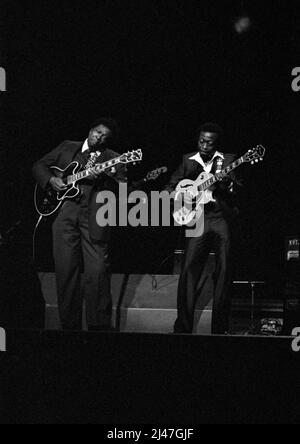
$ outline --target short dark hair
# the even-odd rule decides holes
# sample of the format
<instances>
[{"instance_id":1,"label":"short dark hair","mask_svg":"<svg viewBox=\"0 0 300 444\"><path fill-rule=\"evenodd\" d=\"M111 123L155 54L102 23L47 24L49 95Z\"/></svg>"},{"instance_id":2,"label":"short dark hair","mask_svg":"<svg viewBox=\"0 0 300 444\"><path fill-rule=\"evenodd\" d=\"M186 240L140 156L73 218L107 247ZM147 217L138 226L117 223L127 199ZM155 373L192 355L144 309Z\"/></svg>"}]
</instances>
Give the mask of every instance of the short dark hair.
<instances>
[{"instance_id":1,"label":"short dark hair","mask_svg":"<svg viewBox=\"0 0 300 444\"><path fill-rule=\"evenodd\" d=\"M104 125L106 127L110 130L112 134L111 139L113 144L117 143L119 139L119 132L120 132L118 123L115 119L108 117L99 117L95 119L91 122L90 129L91 130L95 128L100 125Z\"/></svg>"},{"instance_id":2,"label":"short dark hair","mask_svg":"<svg viewBox=\"0 0 300 444\"><path fill-rule=\"evenodd\" d=\"M198 136L199 136L201 132L207 132L214 133L218 134L218 138L221 139L223 138L224 134L224 132L222 128L219 124L212 122L207 122L203 124L202 124L199 129L198 132Z\"/></svg>"}]
</instances>

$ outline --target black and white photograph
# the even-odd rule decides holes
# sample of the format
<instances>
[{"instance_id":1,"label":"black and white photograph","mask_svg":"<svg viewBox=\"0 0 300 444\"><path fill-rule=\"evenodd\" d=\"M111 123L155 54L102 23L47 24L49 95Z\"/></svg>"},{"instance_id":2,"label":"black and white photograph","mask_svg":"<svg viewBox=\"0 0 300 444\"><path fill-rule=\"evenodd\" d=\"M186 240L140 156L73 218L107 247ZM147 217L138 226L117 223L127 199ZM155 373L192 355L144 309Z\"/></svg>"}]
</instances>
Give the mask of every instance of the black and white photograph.
<instances>
[{"instance_id":1,"label":"black and white photograph","mask_svg":"<svg viewBox=\"0 0 300 444\"><path fill-rule=\"evenodd\" d=\"M144 442L200 440L203 424L300 424L300 270L299 266L300 212L300 2L289 0L0 0L0 424L98 424L102 441Z\"/></svg>"}]
</instances>

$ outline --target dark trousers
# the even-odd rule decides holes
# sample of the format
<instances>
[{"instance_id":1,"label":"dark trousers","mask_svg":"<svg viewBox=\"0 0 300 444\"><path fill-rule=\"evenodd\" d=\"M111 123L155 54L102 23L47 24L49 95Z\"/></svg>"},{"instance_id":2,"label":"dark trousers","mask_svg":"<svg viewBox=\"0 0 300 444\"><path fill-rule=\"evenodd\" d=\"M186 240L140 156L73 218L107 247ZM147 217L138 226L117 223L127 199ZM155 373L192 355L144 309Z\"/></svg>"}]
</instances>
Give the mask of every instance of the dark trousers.
<instances>
[{"instance_id":1,"label":"dark trousers","mask_svg":"<svg viewBox=\"0 0 300 444\"><path fill-rule=\"evenodd\" d=\"M174 327L174 331L180 333L192 333L198 285L211 250L215 251L216 259L216 269L213 277L214 285L214 298L212 316L212 334L222 334L228 330L229 324L229 294L231 289L232 279L231 240L230 228L228 222L222 218L205 218L204 234L199 237L189 238L187 242L184 261L179 283L178 294L178 317Z\"/></svg>"},{"instance_id":2,"label":"dark trousers","mask_svg":"<svg viewBox=\"0 0 300 444\"><path fill-rule=\"evenodd\" d=\"M63 330L82 330L82 311L83 299L85 299L86 307L87 324L92 327L110 326L111 320L112 302L110 288L110 282L108 248L108 244L92 241L89 234L88 219L88 209L75 202L67 202L60 211L53 225L53 242L56 273L59 312ZM81 282L82 261L83 263L83 281Z\"/></svg>"}]
</instances>

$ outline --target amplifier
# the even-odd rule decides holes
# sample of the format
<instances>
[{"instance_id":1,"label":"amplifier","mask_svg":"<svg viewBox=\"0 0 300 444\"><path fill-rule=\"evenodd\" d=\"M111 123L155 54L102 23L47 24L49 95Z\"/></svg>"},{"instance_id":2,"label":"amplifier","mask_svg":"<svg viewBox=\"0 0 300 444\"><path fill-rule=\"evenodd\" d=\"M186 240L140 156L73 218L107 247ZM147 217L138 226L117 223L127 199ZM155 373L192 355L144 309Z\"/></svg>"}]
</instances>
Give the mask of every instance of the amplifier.
<instances>
[{"instance_id":1,"label":"amplifier","mask_svg":"<svg viewBox=\"0 0 300 444\"><path fill-rule=\"evenodd\" d=\"M287 236L285 240L285 247L286 255L285 259L287 263L293 263L298 262L299 264L299 236Z\"/></svg>"},{"instance_id":2,"label":"amplifier","mask_svg":"<svg viewBox=\"0 0 300 444\"><path fill-rule=\"evenodd\" d=\"M285 240L285 285L284 292L286 297L300 297L300 290L299 255L299 236L288 236Z\"/></svg>"}]
</instances>

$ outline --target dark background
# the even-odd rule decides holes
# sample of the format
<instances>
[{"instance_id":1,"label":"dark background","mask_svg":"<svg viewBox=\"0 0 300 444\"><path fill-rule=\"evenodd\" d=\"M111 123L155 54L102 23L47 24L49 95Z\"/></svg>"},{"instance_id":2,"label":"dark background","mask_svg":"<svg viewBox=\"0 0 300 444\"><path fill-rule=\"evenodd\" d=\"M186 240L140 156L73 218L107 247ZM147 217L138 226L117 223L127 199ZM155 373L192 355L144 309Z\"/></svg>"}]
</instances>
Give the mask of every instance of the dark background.
<instances>
[{"instance_id":1,"label":"dark background","mask_svg":"<svg viewBox=\"0 0 300 444\"><path fill-rule=\"evenodd\" d=\"M267 155L263 164L253 167L242 167L246 185L240 195L242 236L239 240L237 278L261 278L273 283L275 289L282 276L284 236L299 234L299 127L300 95L291 90L291 69L300 65L299 24L300 7L297 1L260 1L166 0L160 1L112 0L66 1L27 1L1 2L1 65L7 67L8 91L1 94L1 202L0 227L2 234L21 219L23 227L22 241L29 246L34 225L37 219L32 200L34 183L31 174L32 163L65 139L84 140L94 116L108 115L118 119L122 130L119 152L132 148L144 148L145 162L131 173L136 177L141 177L154 166L167 165L171 171L176 167L183 153L194 150L196 128L204 121L217 121L224 127L226 135L225 150L241 154L260 143L267 147ZM116 234L114 242L113 271L150 272L168 270L158 265L178 246L179 229L128 229ZM40 267L51 267L50 224L42 226L38 234ZM240 35L233 28L235 17L244 11L252 18L253 26L248 33Z\"/></svg>"}]
</instances>

